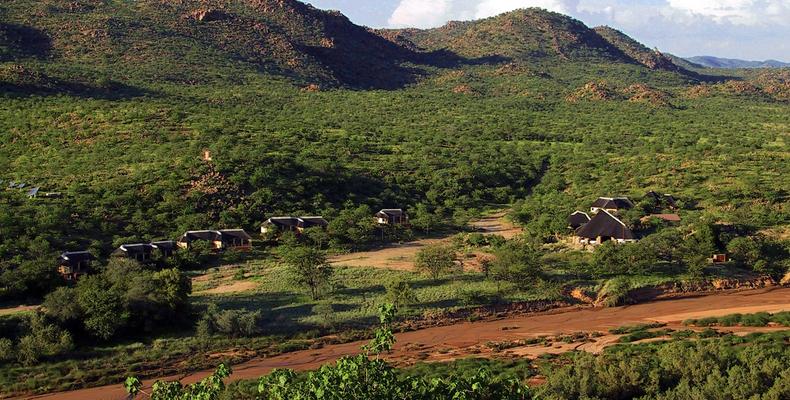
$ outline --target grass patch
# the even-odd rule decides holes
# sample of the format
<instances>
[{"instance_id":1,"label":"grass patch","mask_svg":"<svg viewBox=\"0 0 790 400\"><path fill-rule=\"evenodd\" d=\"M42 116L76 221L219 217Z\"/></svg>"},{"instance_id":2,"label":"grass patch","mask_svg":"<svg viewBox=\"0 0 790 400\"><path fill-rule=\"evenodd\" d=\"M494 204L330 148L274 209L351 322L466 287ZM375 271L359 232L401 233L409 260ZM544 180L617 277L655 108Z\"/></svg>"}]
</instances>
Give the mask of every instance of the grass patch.
<instances>
[{"instance_id":1,"label":"grass patch","mask_svg":"<svg viewBox=\"0 0 790 400\"><path fill-rule=\"evenodd\" d=\"M612 334L621 335L626 334L630 334L647 331L651 329L662 328L667 324L655 322L657 323L652 323L632 325L627 325L611 329L608 331Z\"/></svg>"},{"instance_id":2,"label":"grass patch","mask_svg":"<svg viewBox=\"0 0 790 400\"><path fill-rule=\"evenodd\" d=\"M790 312L783 312L772 314L764 312L749 314L732 314L720 317L708 317L700 319L691 319L683 321L683 324L687 326L706 327L714 326L729 327L735 326L754 327L765 327L772 323L782 326L790 327Z\"/></svg>"}]
</instances>

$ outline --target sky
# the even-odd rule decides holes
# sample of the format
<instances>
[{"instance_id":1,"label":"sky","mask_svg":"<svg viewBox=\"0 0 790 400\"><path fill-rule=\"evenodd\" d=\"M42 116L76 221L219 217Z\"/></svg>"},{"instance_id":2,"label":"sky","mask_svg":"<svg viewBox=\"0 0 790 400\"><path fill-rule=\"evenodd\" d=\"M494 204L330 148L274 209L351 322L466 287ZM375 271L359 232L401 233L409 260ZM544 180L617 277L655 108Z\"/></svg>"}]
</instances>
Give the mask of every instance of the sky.
<instances>
[{"instance_id":1,"label":"sky","mask_svg":"<svg viewBox=\"0 0 790 400\"><path fill-rule=\"evenodd\" d=\"M306 0L316 7L341 11L357 24L378 28L391 28L410 27L427 28L440 26L451 20L466 20L483 18L519 8L539 7L573 16L590 26L609 25L622 31L650 47L685 57L701 55L757 60L774 59L790 62L790 0L492 0Z\"/></svg>"}]
</instances>

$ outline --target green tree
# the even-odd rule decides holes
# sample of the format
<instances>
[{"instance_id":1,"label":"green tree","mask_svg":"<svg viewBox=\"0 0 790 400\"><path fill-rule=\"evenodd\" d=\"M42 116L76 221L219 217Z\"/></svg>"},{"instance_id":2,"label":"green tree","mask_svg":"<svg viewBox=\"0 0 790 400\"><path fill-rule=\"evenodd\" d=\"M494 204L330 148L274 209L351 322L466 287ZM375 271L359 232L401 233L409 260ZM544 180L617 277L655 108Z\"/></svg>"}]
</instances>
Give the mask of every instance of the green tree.
<instances>
[{"instance_id":1,"label":"green tree","mask_svg":"<svg viewBox=\"0 0 790 400\"><path fill-rule=\"evenodd\" d=\"M287 266L295 283L305 286L309 289L311 297L315 300L319 298L322 289L328 286L334 273L334 269L327 261L325 254L321 250L303 246L297 246L295 247L285 247L281 248L281 255Z\"/></svg>"},{"instance_id":2,"label":"green tree","mask_svg":"<svg viewBox=\"0 0 790 400\"><path fill-rule=\"evenodd\" d=\"M417 301L417 297L409 282L405 280L394 280L386 284L385 288L386 290L385 298L387 302L395 305L398 310L404 310Z\"/></svg>"},{"instance_id":3,"label":"green tree","mask_svg":"<svg viewBox=\"0 0 790 400\"><path fill-rule=\"evenodd\" d=\"M302 236L306 241L316 248L321 249L328 243L330 238L328 233L326 229L322 227L318 226L314 226L306 229L303 231Z\"/></svg>"},{"instance_id":4,"label":"green tree","mask_svg":"<svg viewBox=\"0 0 790 400\"><path fill-rule=\"evenodd\" d=\"M459 269L457 262L457 257L456 250L451 246L440 244L427 245L417 253L415 261L415 269L420 272L427 274L434 280L438 279L440 275L452 273Z\"/></svg>"},{"instance_id":5,"label":"green tree","mask_svg":"<svg viewBox=\"0 0 790 400\"><path fill-rule=\"evenodd\" d=\"M80 280L77 286L77 303L84 314L83 323L87 332L100 339L109 339L124 326L129 318L129 314L124 303L124 293L112 285L103 276L87 276Z\"/></svg>"},{"instance_id":6,"label":"green tree","mask_svg":"<svg viewBox=\"0 0 790 400\"><path fill-rule=\"evenodd\" d=\"M754 266L760 259L762 255L762 247L760 242L750 237L736 237L727 244L727 250L731 258L735 261L745 266Z\"/></svg>"},{"instance_id":7,"label":"green tree","mask_svg":"<svg viewBox=\"0 0 790 400\"><path fill-rule=\"evenodd\" d=\"M79 320L82 315L82 311L79 306L77 299L77 293L75 289L66 287L60 287L46 296L42 305L45 314L50 318L62 325L66 325Z\"/></svg>"},{"instance_id":8,"label":"green tree","mask_svg":"<svg viewBox=\"0 0 790 400\"><path fill-rule=\"evenodd\" d=\"M430 212L425 204L419 203L410 213L410 218L409 220L412 226L425 232L426 235L430 234L430 230L438 226L441 220L438 216Z\"/></svg>"},{"instance_id":9,"label":"green tree","mask_svg":"<svg viewBox=\"0 0 790 400\"><path fill-rule=\"evenodd\" d=\"M70 350L74 347L72 337L70 333L53 324L47 322L45 316L41 313L36 312L30 316L28 322L27 333L20 340L17 346L16 354L19 362L25 365L31 365L39 361L42 357L60 354Z\"/></svg>"},{"instance_id":10,"label":"green tree","mask_svg":"<svg viewBox=\"0 0 790 400\"><path fill-rule=\"evenodd\" d=\"M519 241L510 241L495 251L495 256L493 260L490 264L490 276L497 281L504 281L513 283L521 287L527 287L532 285L539 278L541 273L540 254L531 244Z\"/></svg>"}]
</instances>

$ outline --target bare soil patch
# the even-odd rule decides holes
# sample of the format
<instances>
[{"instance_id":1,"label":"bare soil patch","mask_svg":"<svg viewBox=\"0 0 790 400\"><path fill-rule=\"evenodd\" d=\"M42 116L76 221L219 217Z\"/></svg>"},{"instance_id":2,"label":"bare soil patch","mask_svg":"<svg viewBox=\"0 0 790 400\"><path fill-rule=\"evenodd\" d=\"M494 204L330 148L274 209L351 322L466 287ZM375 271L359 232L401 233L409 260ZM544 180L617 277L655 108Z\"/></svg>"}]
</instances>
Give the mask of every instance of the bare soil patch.
<instances>
[{"instance_id":1,"label":"bare soil patch","mask_svg":"<svg viewBox=\"0 0 790 400\"><path fill-rule=\"evenodd\" d=\"M239 281L231 283L225 284L209 289L201 291L196 292L193 294L200 295L211 295L226 294L244 292L252 290L258 287L259 283L252 281Z\"/></svg>"},{"instance_id":2,"label":"bare soil patch","mask_svg":"<svg viewBox=\"0 0 790 400\"><path fill-rule=\"evenodd\" d=\"M423 247L434 244L447 242L450 238L442 238L438 239L424 239L398 244L394 244L383 248L370 251L352 253L329 258L332 265L355 267L368 267L407 271L412 271L414 267L414 261L417 254ZM505 219L506 212L502 211L480 219L471 223L476 230L485 235L500 235L508 239L512 238L520 234L522 230Z\"/></svg>"}]
</instances>

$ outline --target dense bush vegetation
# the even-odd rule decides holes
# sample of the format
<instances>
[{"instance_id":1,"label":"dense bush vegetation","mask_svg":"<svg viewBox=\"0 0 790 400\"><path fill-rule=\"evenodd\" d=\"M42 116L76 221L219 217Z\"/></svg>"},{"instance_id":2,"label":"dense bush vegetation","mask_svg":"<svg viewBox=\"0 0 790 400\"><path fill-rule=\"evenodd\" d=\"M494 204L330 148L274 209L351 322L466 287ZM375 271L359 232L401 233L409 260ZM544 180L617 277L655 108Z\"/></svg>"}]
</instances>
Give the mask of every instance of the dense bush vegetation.
<instances>
[{"instance_id":1,"label":"dense bush vegetation","mask_svg":"<svg viewBox=\"0 0 790 400\"><path fill-rule=\"evenodd\" d=\"M781 399L790 394L788 383L790 363L786 334L781 334L777 337L757 338L746 346L741 345L751 340L730 336L721 339L701 341L679 341L657 346L620 347L597 356L586 353L578 353L572 356L569 365L558 368L549 374L546 383L537 389L537 397L543 399L635 399L741 398Z\"/></svg>"},{"instance_id":2,"label":"dense bush vegetation","mask_svg":"<svg viewBox=\"0 0 790 400\"><path fill-rule=\"evenodd\" d=\"M162 270L157 272L146 270L136 262L124 259L112 259L101 274L86 277L80 280L75 288L61 288L46 296L43 305L44 311L49 318L79 334L85 333L94 338L105 340L121 334L133 335L152 331L158 327L176 324L187 319L189 310L189 301L188 297L191 292L191 281L177 269Z\"/></svg>"}]
</instances>

